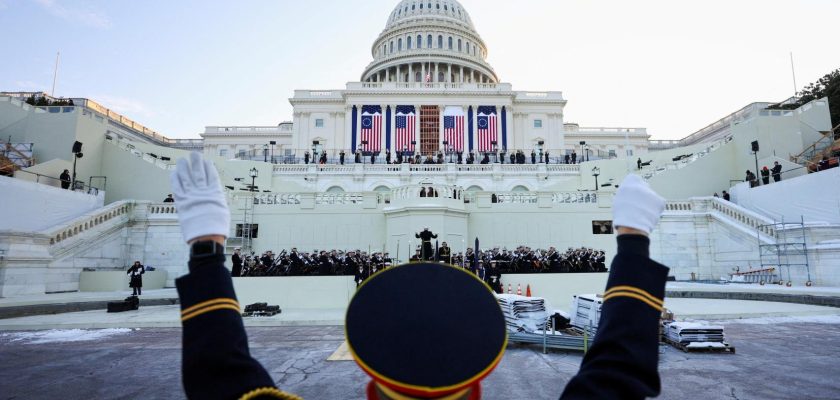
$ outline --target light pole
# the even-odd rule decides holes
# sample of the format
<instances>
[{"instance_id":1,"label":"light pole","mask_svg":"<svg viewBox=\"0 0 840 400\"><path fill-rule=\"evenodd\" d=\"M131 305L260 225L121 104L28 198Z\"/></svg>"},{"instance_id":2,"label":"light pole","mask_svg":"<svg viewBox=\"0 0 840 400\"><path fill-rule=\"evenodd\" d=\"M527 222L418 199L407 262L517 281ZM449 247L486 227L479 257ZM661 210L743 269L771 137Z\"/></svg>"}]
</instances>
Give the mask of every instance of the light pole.
<instances>
[{"instance_id":1,"label":"light pole","mask_svg":"<svg viewBox=\"0 0 840 400\"><path fill-rule=\"evenodd\" d=\"M267 162L268 154L268 144L264 144L263 146L264 158L264 162Z\"/></svg>"},{"instance_id":2,"label":"light pole","mask_svg":"<svg viewBox=\"0 0 840 400\"><path fill-rule=\"evenodd\" d=\"M276 163L275 162L274 156L273 154L274 146L276 145L276 141L270 141L269 143L271 146L271 154L272 164Z\"/></svg>"},{"instance_id":3,"label":"light pole","mask_svg":"<svg viewBox=\"0 0 840 400\"><path fill-rule=\"evenodd\" d=\"M592 169L592 173L595 179L595 190L597 193L598 187L598 177L600 174L600 168L598 168L597 166Z\"/></svg>"},{"instance_id":4,"label":"light pole","mask_svg":"<svg viewBox=\"0 0 840 400\"><path fill-rule=\"evenodd\" d=\"M254 192L255 190L255 180L258 175L258 170L255 166L249 170L249 174L252 180L252 184L249 191Z\"/></svg>"}]
</instances>

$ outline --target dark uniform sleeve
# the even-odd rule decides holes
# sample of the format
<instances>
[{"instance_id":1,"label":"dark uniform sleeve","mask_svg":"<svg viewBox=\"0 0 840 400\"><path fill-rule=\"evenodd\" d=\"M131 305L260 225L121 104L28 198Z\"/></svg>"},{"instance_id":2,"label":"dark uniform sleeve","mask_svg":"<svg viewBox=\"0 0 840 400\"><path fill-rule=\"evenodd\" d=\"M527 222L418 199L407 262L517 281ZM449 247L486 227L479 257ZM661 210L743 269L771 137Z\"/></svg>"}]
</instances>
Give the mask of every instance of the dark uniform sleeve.
<instances>
[{"instance_id":1,"label":"dark uniform sleeve","mask_svg":"<svg viewBox=\"0 0 840 400\"><path fill-rule=\"evenodd\" d=\"M618 252L612 263L597 333L592 346L586 354L578 373L566 386L560 399L640 399L657 396L660 392L660 380L658 372L658 325L661 314L668 268L650 259L648 254L649 238L639 235L620 235L618 239Z\"/></svg>"},{"instance_id":2,"label":"dark uniform sleeve","mask_svg":"<svg viewBox=\"0 0 840 400\"><path fill-rule=\"evenodd\" d=\"M216 255L189 260L189 274L176 280L181 306L181 317L183 329L182 378L187 397L193 399L256 399L260 398L299 399L299 397L282 392L275 387L272 379L260 364L250 356L246 335L229 272L224 266L224 255Z\"/></svg>"}]
</instances>

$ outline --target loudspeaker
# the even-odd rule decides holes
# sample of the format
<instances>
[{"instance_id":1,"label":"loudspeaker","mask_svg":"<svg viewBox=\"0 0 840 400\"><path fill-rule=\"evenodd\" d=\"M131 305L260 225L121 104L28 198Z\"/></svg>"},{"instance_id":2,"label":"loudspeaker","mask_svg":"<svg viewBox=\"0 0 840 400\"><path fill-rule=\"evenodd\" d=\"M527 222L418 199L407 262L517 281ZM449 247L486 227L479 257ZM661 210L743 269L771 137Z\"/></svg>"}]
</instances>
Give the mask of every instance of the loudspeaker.
<instances>
[{"instance_id":1,"label":"loudspeaker","mask_svg":"<svg viewBox=\"0 0 840 400\"><path fill-rule=\"evenodd\" d=\"M321 143L318 141L313 141L313 145L318 145Z\"/></svg>"},{"instance_id":2,"label":"loudspeaker","mask_svg":"<svg viewBox=\"0 0 840 400\"><path fill-rule=\"evenodd\" d=\"M587 143L584 141L580 141L579 143L580 145L584 145Z\"/></svg>"},{"instance_id":3,"label":"loudspeaker","mask_svg":"<svg viewBox=\"0 0 840 400\"><path fill-rule=\"evenodd\" d=\"M268 143L271 145L276 145L276 141L273 141L273 140Z\"/></svg>"},{"instance_id":4,"label":"loudspeaker","mask_svg":"<svg viewBox=\"0 0 840 400\"><path fill-rule=\"evenodd\" d=\"M538 141L539 146L540 145L544 145L545 142L543 141Z\"/></svg>"},{"instance_id":5,"label":"loudspeaker","mask_svg":"<svg viewBox=\"0 0 840 400\"><path fill-rule=\"evenodd\" d=\"M75 141L72 147L72 152L74 153L78 153L82 151L82 142L76 141Z\"/></svg>"},{"instance_id":6,"label":"loudspeaker","mask_svg":"<svg viewBox=\"0 0 840 400\"><path fill-rule=\"evenodd\" d=\"M758 152L759 150L759 143L757 140L751 142L751 148L753 152Z\"/></svg>"}]
</instances>

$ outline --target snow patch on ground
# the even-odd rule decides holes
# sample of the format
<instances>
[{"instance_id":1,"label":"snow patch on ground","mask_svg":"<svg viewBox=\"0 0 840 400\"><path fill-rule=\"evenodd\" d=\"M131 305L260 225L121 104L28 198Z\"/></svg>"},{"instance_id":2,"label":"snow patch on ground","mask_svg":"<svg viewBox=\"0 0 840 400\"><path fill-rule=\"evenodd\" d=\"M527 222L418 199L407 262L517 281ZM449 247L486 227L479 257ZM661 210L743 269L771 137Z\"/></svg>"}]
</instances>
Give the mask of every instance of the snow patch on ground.
<instances>
[{"instance_id":1,"label":"snow patch on ground","mask_svg":"<svg viewBox=\"0 0 840 400\"><path fill-rule=\"evenodd\" d=\"M113 328L111 329L87 330L80 329L58 330L33 331L27 332L17 332L0 334L0 338L14 342L20 342L30 344L59 343L90 341L99 340L118 335L129 334L133 329L121 328Z\"/></svg>"},{"instance_id":2,"label":"snow patch on ground","mask_svg":"<svg viewBox=\"0 0 840 400\"><path fill-rule=\"evenodd\" d=\"M698 323L713 323L718 325L741 324L767 325L782 324L810 323L815 324L840 324L840 315L815 315L813 316L796 316L774 317L745 318L739 319L732 319L712 321L691 320L691 322Z\"/></svg>"}]
</instances>

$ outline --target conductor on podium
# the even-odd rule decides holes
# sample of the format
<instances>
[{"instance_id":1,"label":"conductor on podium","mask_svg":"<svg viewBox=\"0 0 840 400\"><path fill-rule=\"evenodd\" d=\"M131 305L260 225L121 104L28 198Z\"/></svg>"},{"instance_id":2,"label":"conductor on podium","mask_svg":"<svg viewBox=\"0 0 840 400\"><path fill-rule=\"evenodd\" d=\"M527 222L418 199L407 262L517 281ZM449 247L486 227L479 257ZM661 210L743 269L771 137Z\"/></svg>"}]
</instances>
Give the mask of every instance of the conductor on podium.
<instances>
[{"instance_id":1,"label":"conductor on podium","mask_svg":"<svg viewBox=\"0 0 840 400\"><path fill-rule=\"evenodd\" d=\"M421 257L424 260L430 260L433 258L434 254L433 248L430 240L438 237L437 234L432 233L429 229L429 227L425 227L424 230L416 234L415 233L415 237L421 239L422 242Z\"/></svg>"}]
</instances>

